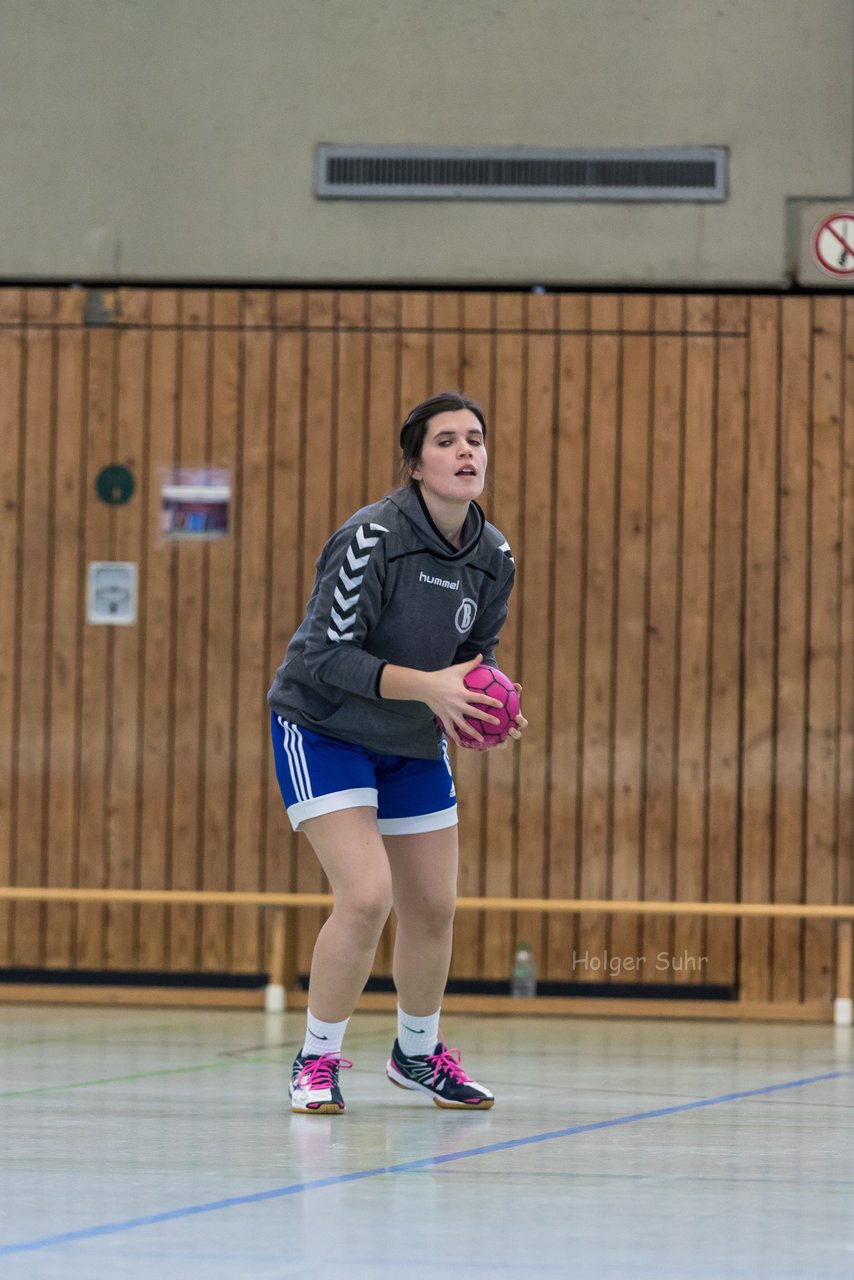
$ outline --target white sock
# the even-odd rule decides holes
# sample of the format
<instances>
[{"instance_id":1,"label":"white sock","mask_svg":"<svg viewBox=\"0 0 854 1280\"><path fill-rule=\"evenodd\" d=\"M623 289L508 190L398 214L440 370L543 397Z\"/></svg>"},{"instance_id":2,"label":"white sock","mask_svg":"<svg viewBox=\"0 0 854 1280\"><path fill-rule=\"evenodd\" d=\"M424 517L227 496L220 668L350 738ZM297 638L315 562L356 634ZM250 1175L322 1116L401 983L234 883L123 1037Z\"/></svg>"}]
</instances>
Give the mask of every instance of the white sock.
<instances>
[{"instance_id":1,"label":"white sock","mask_svg":"<svg viewBox=\"0 0 854 1280\"><path fill-rule=\"evenodd\" d=\"M324 1022L317 1018L308 1009L306 1037L302 1051L303 1055L340 1054L344 1036L350 1018L334 1023Z\"/></svg>"},{"instance_id":2,"label":"white sock","mask_svg":"<svg viewBox=\"0 0 854 1280\"><path fill-rule=\"evenodd\" d=\"M398 1004L398 1027L397 1038L402 1052L408 1056L432 1054L439 1039L439 1031L440 1009L434 1014L424 1017L417 1017L406 1014Z\"/></svg>"}]
</instances>

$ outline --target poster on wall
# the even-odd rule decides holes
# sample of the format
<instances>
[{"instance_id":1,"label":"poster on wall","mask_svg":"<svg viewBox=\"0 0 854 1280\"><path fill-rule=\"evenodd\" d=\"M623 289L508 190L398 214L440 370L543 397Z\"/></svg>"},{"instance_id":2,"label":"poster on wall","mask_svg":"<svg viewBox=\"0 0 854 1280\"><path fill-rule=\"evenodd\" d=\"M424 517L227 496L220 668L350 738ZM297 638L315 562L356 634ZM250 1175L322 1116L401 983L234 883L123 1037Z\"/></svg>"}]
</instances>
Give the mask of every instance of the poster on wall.
<instances>
[{"instance_id":1,"label":"poster on wall","mask_svg":"<svg viewBox=\"0 0 854 1280\"><path fill-rule=\"evenodd\" d=\"M161 529L164 537L170 540L219 540L229 535L231 524L231 500L232 494L231 473L225 469L205 468L175 468L162 470L161 478L162 518Z\"/></svg>"},{"instance_id":2,"label":"poster on wall","mask_svg":"<svg viewBox=\"0 0 854 1280\"><path fill-rule=\"evenodd\" d=\"M138 565L133 562L90 562L88 568L87 619L90 624L102 625L133 626L137 617L137 593Z\"/></svg>"}]
</instances>

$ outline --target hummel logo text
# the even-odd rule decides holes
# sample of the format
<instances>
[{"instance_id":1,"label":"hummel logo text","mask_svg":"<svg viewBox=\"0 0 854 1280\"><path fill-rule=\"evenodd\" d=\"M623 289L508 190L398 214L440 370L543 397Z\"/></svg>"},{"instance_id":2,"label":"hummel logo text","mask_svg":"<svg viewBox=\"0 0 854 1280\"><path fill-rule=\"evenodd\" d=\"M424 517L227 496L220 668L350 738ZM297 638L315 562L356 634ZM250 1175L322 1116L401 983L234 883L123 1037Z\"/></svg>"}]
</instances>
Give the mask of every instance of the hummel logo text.
<instances>
[{"instance_id":1,"label":"hummel logo text","mask_svg":"<svg viewBox=\"0 0 854 1280\"><path fill-rule=\"evenodd\" d=\"M460 582L446 580L428 575L421 571L419 572L419 581L430 585L434 585L453 590L458 590L460 586Z\"/></svg>"}]
</instances>

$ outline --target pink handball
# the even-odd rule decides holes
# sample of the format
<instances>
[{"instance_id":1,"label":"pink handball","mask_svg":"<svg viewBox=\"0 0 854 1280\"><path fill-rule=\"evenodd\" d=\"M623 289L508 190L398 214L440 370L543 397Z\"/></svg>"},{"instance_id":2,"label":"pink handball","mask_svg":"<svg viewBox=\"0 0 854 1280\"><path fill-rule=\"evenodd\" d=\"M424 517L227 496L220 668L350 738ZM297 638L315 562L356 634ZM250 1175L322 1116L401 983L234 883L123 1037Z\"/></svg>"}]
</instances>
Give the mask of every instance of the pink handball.
<instances>
[{"instance_id":1,"label":"pink handball","mask_svg":"<svg viewBox=\"0 0 854 1280\"><path fill-rule=\"evenodd\" d=\"M467 715L466 720L480 732L483 738L482 743L461 731L459 735L463 747L482 751L497 746L506 740L520 710L520 700L512 681L498 669L481 663L465 676L465 684L471 691L479 691L500 701L502 705L497 708L486 704L474 704L484 711L496 717L500 723L496 725Z\"/></svg>"}]
</instances>

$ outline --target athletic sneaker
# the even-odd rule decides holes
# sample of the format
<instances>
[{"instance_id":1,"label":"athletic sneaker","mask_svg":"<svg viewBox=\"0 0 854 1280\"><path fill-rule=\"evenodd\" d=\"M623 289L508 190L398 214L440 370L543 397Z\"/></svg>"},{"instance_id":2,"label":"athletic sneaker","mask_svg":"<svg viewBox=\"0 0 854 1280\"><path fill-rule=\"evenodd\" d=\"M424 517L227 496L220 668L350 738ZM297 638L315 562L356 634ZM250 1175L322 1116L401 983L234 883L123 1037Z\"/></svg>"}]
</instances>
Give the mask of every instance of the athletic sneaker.
<instances>
[{"instance_id":1,"label":"athletic sneaker","mask_svg":"<svg viewBox=\"0 0 854 1280\"><path fill-rule=\"evenodd\" d=\"M404 1054L396 1039L387 1066L387 1076L398 1087L420 1091L430 1096L439 1107L458 1109L490 1109L494 1103L494 1094L470 1078L460 1064L460 1052L458 1048L448 1049L442 1041L438 1042L433 1054L408 1056Z\"/></svg>"},{"instance_id":2,"label":"athletic sneaker","mask_svg":"<svg viewBox=\"0 0 854 1280\"><path fill-rule=\"evenodd\" d=\"M354 1066L351 1061L332 1054L304 1055L300 1051L293 1064L289 1092L292 1102L292 1111L313 1114L339 1114L345 1110L345 1104L338 1083L339 1067L348 1068Z\"/></svg>"}]
</instances>

